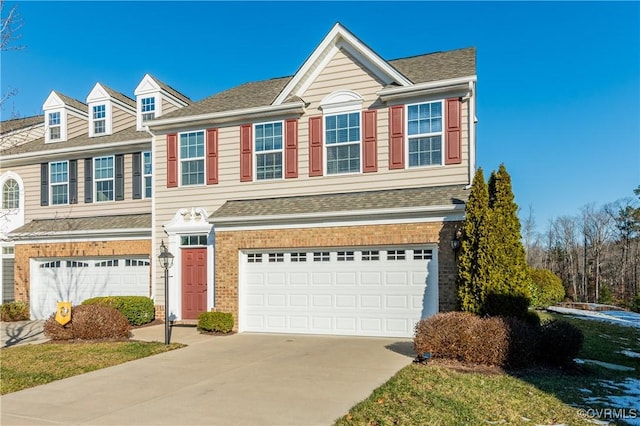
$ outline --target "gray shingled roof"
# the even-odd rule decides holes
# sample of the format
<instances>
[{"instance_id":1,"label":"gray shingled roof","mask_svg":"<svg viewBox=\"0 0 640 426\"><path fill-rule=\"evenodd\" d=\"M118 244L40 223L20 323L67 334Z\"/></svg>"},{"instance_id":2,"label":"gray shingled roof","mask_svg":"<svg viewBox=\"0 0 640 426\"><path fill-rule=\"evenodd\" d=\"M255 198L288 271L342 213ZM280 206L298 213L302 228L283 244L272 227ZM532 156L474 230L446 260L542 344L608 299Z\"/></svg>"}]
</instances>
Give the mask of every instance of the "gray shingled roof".
<instances>
[{"instance_id":1,"label":"gray shingled roof","mask_svg":"<svg viewBox=\"0 0 640 426\"><path fill-rule=\"evenodd\" d=\"M216 94L181 109L162 116L162 119L166 119L241 109L271 105L287 84L291 80L292 76L246 83ZM466 48L451 51L434 53L399 59L389 61L390 64L414 83L419 83L475 75L475 48Z\"/></svg>"},{"instance_id":2,"label":"gray shingled roof","mask_svg":"<svg viewBox=\"0 0 640 426\"><path fill-rule=\"evenodd\" d=\"M216 94L185 107L160 117L162 119L181 117L240 109L270 105L286 85L292 77L279 78L255 82L246 83Z\"/></svg>"},{"instance_id":3,"label":"gray shingled roof","mask_svg":"<svg viewBox=\"0 0 640 426\"><path fill-rule=\"evenodd\" d=\"M179 99L188 104L190 104L194 102L188 97L155 77L149 74L150 77L164 90Z\"/></svg>"},{"instance_id":4,"label":"gray shingled roof","mask_svg":"<svg viewBox=\"0 0 640 426\"><path fill-rule=\"evenodd\" d=\"M334 213L385 209L438 206L461 205L465 203L468 198L469 191L464 189L462 185L429 187L374 191L315 195L304 196L228 201L209 217L214 224L216 219L227 218L288 215L336 212Z\"/></svg>"},{"instance_id":5,"label":"gray shingled roof","mask_svg":"<svg viewBox=\"0 0 640 426\"><path fill-rule=\"evenodd\" d=\"M132 99L121 93L108 87L101 83L100 84L105 90L109 95L111 97L120 101L125 104L131 106L135 111L136 107L136 102Z\"/></svg>"},{"instance_id":6,"label":"gray shingled roof","mask_svg":"<svg viewBox=\"0 0 640 426\"><path fill-rule=\"evenodd\" d=\"M20 118L11 119L0 122L0 134L4 134L12 132L17 130L26 129L33 126L44 125L44 115L33 116Z\"/></svg>"},{"instance_id":7,"label":"gray shingled roof","mask_svg":"<svg viewBox=\"0 0 640 426\"><path fill-rule=\"evenodd\" d=\"M35 152L43 152L64 148L80 147L85 146L89 147L93 145L132 141L151 141L151 136L146 131L137 131L135 126L131 127L110 135L94 137L89 137L85 134L68 140L63 142L45 143L44 137L16 146L11 147L1 152L3 156L21 154Z\"/></svg>"},{"instance_id":8,"label":"gray shingled roof","mask_svg":"<svg viewBox=\"0 0 640 426\"><path fill-rule=\"evenodd\" d=\"M47 219L39 219L33 220L25 225L11 232L9 236L40 236L52 233L58 233L84 231L97 231L131 229L150 229L152 225L151 222L151 214L137 214L133 215L106 216L96 217L67 218Z\"/></svg>"},{"instance_id":9,"label":"gray shingled roof","mask_svg":"<svg viewBox=\"0 0 640 426\"><path fill-rule=\"evenodd\" d=\"M455 78L476 75L476 61L475 48L466 48L449 51L433 53L429 54L393 60L388 62L410 80L414 83L420 83Z\"/></svg>"},{"instance_id":10,"label":"gray shingled roof","mask_svg":"<svg viewBox=\"0 0 640 426\"><path fill-rule=\"evenodd\" d=\"M65 95L58 92L55 92L65 104L72 107L84 112L88 112L88 105L80 101Z\"/></svg>"}]
</instances>

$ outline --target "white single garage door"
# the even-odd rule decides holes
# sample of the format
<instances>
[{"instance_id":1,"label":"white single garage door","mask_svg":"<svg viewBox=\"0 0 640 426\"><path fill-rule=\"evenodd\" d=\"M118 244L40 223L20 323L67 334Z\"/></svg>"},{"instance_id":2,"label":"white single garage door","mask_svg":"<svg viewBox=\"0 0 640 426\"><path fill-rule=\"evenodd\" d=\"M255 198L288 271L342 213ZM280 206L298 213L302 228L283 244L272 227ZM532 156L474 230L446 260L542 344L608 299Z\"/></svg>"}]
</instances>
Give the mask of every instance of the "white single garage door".
<instances>
[{"instance_id":1,"label":"white single garage door","mask_svg":"<svg viewBox=\"0 0 640 426\"><path fill-rule=\"evenodd\" d=\"M438 313L437 247L425 247L379 247L257 252L241 252L239 331L371 336L412 337L416 323L419 319Z\"/></svg>"},{"instance_id":2,"label":"white single garage door","mask_svg":"<svg viewBox=\"0 0 640 426\"><path fill-rule=\"evenodd\" d=\"M71 301L74 306L91 297L118 295L137 296L149 296L150 274L149 259L139 258L74 258L70 259L33 260L31 264L31 274L30 305L32 319L46 319L56 312L57 301Z\"/></svg>"}]
</instances>

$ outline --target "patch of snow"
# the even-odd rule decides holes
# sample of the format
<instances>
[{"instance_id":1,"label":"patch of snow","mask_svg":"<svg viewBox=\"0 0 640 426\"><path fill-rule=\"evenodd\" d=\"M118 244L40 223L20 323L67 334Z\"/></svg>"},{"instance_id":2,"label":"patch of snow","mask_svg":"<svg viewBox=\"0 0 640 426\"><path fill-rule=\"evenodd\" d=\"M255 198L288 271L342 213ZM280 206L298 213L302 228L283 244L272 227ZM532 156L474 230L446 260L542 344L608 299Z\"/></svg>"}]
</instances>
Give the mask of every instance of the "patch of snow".
<instances>
[{"instance_id":1,"label":"patch of snow","mask_svg":"<svg viewBox=\"0 0 640 426\"><path fill-rule=\"evenodd\" d=\"M624 350L620 351L620 353L628 357L633 358L640 358L640 353L629 350Z\"/></svg>"},{"instance_id":2,"label":"patch of snow","mask_svg":"<svg viewBox=\"0 0 640 426\"><path fill-rule=\"evenodd\" d=\"M640 328L640 314L624 311L591 311L555 306L550 306L546 310L563 314L579 316L584 318L598 320L625 326Z\"/></svg>"},{"instance_id":3,"label":"patch of snow","mask_svg":"<svg viewBox=\"0 0 640 426\"><path fill-rule=\"evenodd\" d=\"M581 392L586 393L592 393L593 391L589 389L583 388L582 388L577 389Z\"/></svg>"},{"instance_id":4,"label":"patch of snow","mask_svg":"<svg viewBox=\"0 0 640 426\"><path fill-rule=\"evenodd\" d=\"M600 384L604 387L617 390L622 395L612 395L597 397L582 398L586 404L597 404L601 407L619 411L615 414L619 414L621 410L627 416L621 419L627 424L635 426L640 426L640 379L632 378L626 378L623 382L601 381Z\"/></svg>"},{"instance_id":5,"label":"patch of snow","mask_svg":"<svg viewBox=\"0 0 640 426\"><path fill-rule=\"evenodd\" d=\"M598 365L605 368L612 370L619 371L635 371L635 368L609 363L604 362L596 360L584 359L579 359L577 358L573 361L579 364L583 364L588 363Z\"/></svg>"}]
</instances>

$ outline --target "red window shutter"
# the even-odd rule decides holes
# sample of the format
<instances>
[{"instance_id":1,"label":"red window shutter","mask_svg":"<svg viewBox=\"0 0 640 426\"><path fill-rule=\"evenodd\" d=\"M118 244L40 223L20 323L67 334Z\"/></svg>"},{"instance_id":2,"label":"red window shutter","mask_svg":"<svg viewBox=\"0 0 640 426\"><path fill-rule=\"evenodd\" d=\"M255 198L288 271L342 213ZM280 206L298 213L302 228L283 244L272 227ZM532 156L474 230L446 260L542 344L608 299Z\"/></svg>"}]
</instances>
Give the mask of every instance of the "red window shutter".
<instances>
[{"instance_id":1,"label":"red window shutter","mask_svg":"<svg viewBox=\"0 0 640 426\"><path fill-rule=\"evenodd\" d=\"M178 186L178 139L177 134L167 134L167 187L169 188Z\"/></svg>"},{"instance_id":2,"label":"red window shutter","mask_svg":"<svg viewBox=\"0 0 640 426\"><path fill-rule=\"evenodd\" d=\"M445 164L460 164L462 160L461 151L461 103L458 98L446 99L446 115L445 119L446 123L445 148Z\"/></svg>"},{"instance_id":3,"label":"red window shutter","mask_svg":"<svg viewBox=\"0 0 640 426\"><path fill-rule=\"evenodd\" d=\"M363 112L363 172L377 172L377 110L368 110Z\"/></svg>"},{"instance_id":4,"label":"red window shutter","mask_svg":"<svg viewBox=\"0 0 640 426\"><path fill-rule=\"evenodd\" d=\"M253 143L252 134L252 124L247 124L240 127L240 181L243 182L252 181L252 147Z\"/></svg>"},{"instance_id":5,"label":"red window shutter","mask_svg":"<svg viewBox=\"0 0 640 426\"><path fill-rule=\"evenodd\" d=\"M309 177L318 176L322 176L323 172L323 143L322 116L309 118Z\"/></svg>"},{"instance_id":6,"label":"red window shutter","mask_svg":"<svg viewBox=\"0 0 640 426\"><path fill-rule=\"evenodd\" d=\"M396 105L389 108L389 169L404 169L405 145L404 118L404 105Z\"/></svg>"},{"instance_id":7,"label":"red window shutter","mask_svg":"<svg viewBox=\"0 0 640 426\"><path fill-rule=\"evenodd\" d=\"M285 178L298 178L298 119L285 120Z\"/></svg>"},{"instance_id":8,"label":"red window shutter","mask_svg":"<svg viewBox=\"0 0 640 426\"><path fill-rule=\"evenodd\" d=\"M214 184L218 184L218 129L207 129L206 134L206 161L207 185Z\"/></svg>"}]
</instances>

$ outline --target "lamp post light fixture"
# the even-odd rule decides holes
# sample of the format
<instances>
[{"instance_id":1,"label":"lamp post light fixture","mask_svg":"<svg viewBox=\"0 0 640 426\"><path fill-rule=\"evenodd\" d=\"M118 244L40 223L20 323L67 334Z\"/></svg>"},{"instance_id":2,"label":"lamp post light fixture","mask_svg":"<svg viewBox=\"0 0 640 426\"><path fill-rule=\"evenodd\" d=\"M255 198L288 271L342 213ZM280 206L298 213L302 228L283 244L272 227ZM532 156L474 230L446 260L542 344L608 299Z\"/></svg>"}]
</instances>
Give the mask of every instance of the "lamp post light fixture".
<instances>
[{"instance_id":1,"label":"lamp post light fixture","mask_svg":"<svg viewBox=\"0 0 640 426\"><path fill-rule=\"evenodd\" d=\"M460 248L461 242L460 237L461 239L462 234L460 230L457 230L454 236L454 237L451 241L451 246L454 252L458 252L456 251Z\"/></svg>"},{"instance_id":2,"label":"lamp post light fixture","mask_svg":"<svg viewBox=\"0 0 640 426\"><path fill-rule=\"evenodd\" d=\"M160 247L160 253L158 257L160 265L164 270L164 305L165 303L164 311L165 341L165 345L168 345L170 342L169 313L168 280L168 269L172 267L174 258L174 256L171 252L170 254L162 239Z\"/></svg>"}]
</instances>

